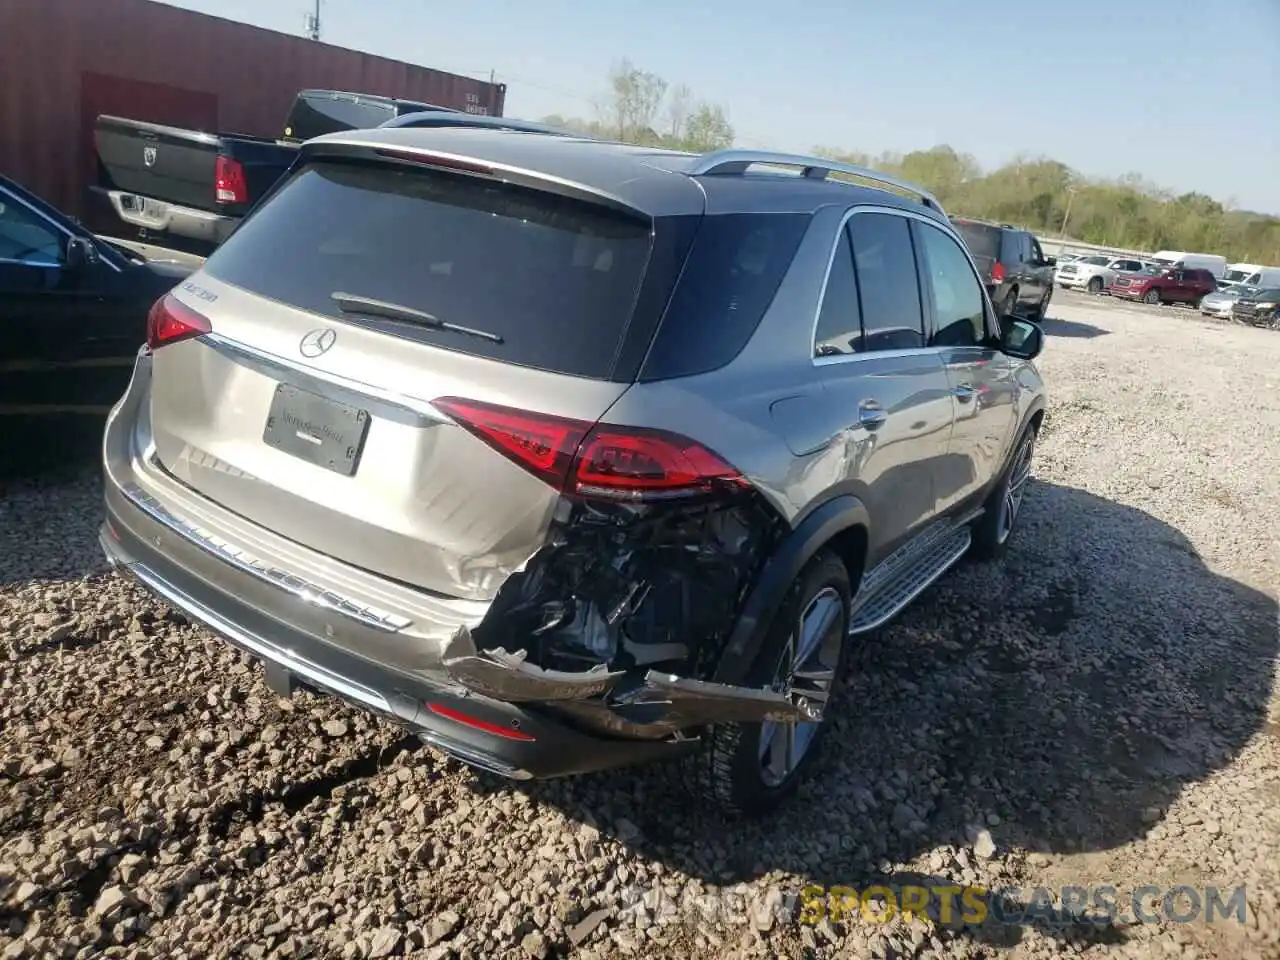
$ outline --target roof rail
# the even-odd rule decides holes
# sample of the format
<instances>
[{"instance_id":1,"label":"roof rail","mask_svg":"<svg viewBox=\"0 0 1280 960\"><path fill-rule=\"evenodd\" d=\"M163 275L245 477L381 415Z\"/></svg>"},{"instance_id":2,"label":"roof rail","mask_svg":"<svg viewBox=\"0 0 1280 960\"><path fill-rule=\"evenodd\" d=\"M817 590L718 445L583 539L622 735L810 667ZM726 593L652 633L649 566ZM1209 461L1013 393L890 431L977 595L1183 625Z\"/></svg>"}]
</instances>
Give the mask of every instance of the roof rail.
<instances>
[{"instance_id":1,"label":"roof rail","mask_svg":"<svg viewBox=\"0 0 1280 960\"><path fill-rule=\"evenodd\" d=\"M690 176L715 175L742 175L751 165L760 164L801 167L802 176L812 179L825 179L829 173L843 173L860 177L864 179L896 187L918 196L924 204L946 215L942 206L930 192L911 182L877 170L812 156L743 149L723 149L699 156L691 168L686 171Z\"/></svg>"},{"instance_id":2,"label":"roof rail","mask_svg":"<svg viewBox=\"0 0 1280 960\"><path fill-rule=\"evenodd\" d=\"M525 132L551 134L563 136L577 136L572 132L529 121L500 117L442 110L431 110L408 113L380 123L380 128L399 128L403 127L424 128L459 127L498 129Z\"/></svg>"}]
</instances>

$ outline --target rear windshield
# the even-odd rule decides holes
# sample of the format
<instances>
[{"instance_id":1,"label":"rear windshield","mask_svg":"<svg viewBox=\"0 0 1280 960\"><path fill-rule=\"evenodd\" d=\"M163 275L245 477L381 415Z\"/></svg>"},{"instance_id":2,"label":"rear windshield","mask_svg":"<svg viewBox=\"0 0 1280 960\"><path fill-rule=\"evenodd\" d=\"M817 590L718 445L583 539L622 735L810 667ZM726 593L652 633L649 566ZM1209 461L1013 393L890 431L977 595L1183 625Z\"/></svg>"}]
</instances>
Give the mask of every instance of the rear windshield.
<instances>
[{"instance_id":1,"label":"rear windshield","mask_svg":"<svg viewBox=\"0 0 1280 960\"><path fill-rule=\"evenodd\" d=\"M251 217L208 259L205 269L216 278L261 295L337 319L365 322L338 309L331 295L337 292L386 302L500 338L502 342L419 324L388 324L389 331L442 348L564 374L608 379L632 313L650 249L651 223L571 198L466 176L397 166L351 162L315 162L303 168Z\"/></svg>"},{"instance_id":2,"label":"rear windshield","mask_svg":"<svg viewBox=\"0 0 1280 960\"><path fill-rule=\"evenodd\" d=\"M953 221L953 225L964 241L974 258L985 258L989 260L999 260L1001 229L993 226L965 221Z\"/></svg>"},{"instance_id":3,"label":"rear windshield","mask_svg":"<svg viewBox=\"0 0 1280 960\"><path fill-rule=\"evenodd\" d=\"M285 136L300 141L331 133L347 130L375 128L396 115L395 107L391 103L373 100L346 98L337 98L327 95L299 96L289 116L286 125Z\"/></svg>"}]
</instances>

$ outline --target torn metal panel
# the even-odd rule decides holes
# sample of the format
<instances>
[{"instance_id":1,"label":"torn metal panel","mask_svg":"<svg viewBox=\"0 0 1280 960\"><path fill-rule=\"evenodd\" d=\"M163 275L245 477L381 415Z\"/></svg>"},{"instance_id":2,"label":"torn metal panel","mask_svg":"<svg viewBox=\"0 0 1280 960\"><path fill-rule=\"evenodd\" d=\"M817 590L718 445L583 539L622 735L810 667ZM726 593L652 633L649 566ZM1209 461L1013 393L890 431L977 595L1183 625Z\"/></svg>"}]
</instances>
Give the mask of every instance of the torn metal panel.
<instances>
[{"instance_id":1,"label":"torn metal panel","mask_svg":"<svg viewBox=\"0 0 1280 960\"><path fill-rule=\"evenodd\" d=\"M594 697L605 693L624 675L619 671L610 671L606 665L598 664L585 671L571 672L547 669L528 662L527 651L509 652L501 648L477 654L444 660L444 665L452 678L476 692L508 702L550 702Z\"/></svg>"},{"instance_id":2,"label":"torn metal panel","mask_svg":"<svg viewBox=\"0 0 1280 960\"><path fill-rule=\"evenodd\" d=\"M649 671L640 687L617 698L617 709L625 716L636 708L647 708L656 713L655 722L675 728L725 722L817 722L822 719L825 703L805 691L782 692L765 688L731 686Z\"/></svg>"}]
</instances>

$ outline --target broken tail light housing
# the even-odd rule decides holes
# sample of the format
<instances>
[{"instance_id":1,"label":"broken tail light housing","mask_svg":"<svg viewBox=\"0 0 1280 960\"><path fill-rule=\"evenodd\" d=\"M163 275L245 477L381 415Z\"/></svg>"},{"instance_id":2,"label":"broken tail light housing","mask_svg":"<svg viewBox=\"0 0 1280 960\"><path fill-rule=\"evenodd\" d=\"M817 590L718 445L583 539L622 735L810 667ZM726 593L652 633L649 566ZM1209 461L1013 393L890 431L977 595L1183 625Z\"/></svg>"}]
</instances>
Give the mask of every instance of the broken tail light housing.
<instances>
[{"instance_id":1,"label":"broken tail light housing","mask_svg":"<svg viewBox=\"0 0 1280 960\"><path fill-rule=\"evenodd\" d=\"M243 165L237 160L219 155L216 160L215 173L215 189L217 202L222 203L245 204L249 199L246 177Z\"/></svg>"},{"instance_id":2,"label":"broken tail light housing","mask_svg":"<svg viewBox=\"0 0 1280 960\"><path fill-rule=\"evenodd\" d=\"M147 315L147 345L152 350L211 332L212 328L208 318L186 306L169 293L155 302Z\"/></svg>"},{"instance_id":3,"label":"broken tail light housing","mask_svg":"<svg viewBox=\"0 0 1280 960\"><path fill-rule=\"evenodd\" d=\"M743 474L697 441L669 431L589 422L523 411L477 401L448 397L435 400L435 405L484 442L558 490L578 496L640 502L683 498L746 485Z\"/></svg>"}]
</instances>

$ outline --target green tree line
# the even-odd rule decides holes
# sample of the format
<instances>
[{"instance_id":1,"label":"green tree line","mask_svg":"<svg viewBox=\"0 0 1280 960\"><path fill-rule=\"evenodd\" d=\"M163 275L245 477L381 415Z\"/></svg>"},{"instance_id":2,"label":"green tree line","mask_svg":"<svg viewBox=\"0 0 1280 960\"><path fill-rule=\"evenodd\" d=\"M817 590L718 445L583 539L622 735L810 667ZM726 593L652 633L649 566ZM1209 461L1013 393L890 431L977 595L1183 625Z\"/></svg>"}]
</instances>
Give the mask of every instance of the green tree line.
<instances>
[{"instance_id":1,"label":"green tree line","mask_svg":"<svg viewBox=\"0 0 1280 960\"><path fill-rule=\"evenodd\" d=\"M1116 179L1086 178L1057 160L1022 156L994 170L984 171L973 157L942 144L923 151L872 155L826 145L813 148L815 154L896 174L932 190L949 213L1015 224L1046 235L1065 236L1090 243L1150 252L1166 248L1221 254L1234 261L1280 265L1280 217L1230 208L1202 193L1175 194L1132 174ZM545 122L590 135L640 144L700 152L732 146L736 137L725 106L696 99L687 85L670 85L665 79L623 60L611 70L605 92L596 102L595 117L589 119L549 116Z\"/></svg>"}]
</instances>

